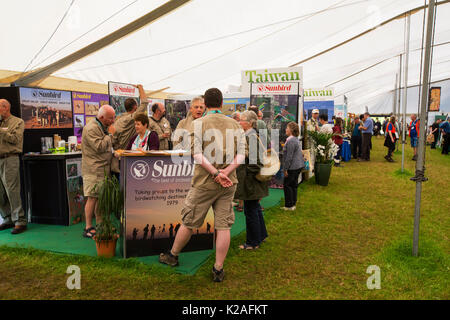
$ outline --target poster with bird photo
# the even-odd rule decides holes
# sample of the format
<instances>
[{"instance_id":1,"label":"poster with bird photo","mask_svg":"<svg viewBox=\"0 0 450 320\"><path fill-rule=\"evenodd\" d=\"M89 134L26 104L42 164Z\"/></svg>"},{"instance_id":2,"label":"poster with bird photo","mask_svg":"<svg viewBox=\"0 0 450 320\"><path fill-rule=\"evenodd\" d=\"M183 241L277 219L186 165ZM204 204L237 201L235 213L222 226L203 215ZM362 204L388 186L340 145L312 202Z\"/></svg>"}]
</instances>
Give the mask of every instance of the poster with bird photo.
<instances>
[{"instance_id":1,"label":"poster with bird photo","mask_svg":"<svg viewBox=\"0 0 450 320\"><path fill-rule=\"evenodd\" d=\"M77 142L81 144L82 132L84 127L89 121L87 120L95 118L97 114L100 107L107 104L109 99L108 95L104 94L100 94L77 92L72 92L72 99L74 114L73 120L74 130L74 135L77 136Z\"/></svg>"}]
</instances>

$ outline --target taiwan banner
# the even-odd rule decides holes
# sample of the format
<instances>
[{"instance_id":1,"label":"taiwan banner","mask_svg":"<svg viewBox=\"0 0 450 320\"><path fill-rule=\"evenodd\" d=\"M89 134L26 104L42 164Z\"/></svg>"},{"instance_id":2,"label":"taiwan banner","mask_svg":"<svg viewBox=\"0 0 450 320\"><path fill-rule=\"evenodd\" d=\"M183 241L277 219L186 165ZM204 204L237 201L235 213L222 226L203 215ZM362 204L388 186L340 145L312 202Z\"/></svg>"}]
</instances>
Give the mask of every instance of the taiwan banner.
<instances>
[{"instance_id":1,"label":"taiwan banner","mask_svg":"<svg viewBox=\"0 0 450 320\"><path fill-rule=\"evenodd\" d=\"M108 82L109 96L110 105L113 107L116 113L116 117L121 114L126 112L124 104L125 100L129 98L134 98L139 106L140 102L139 93L137 86L131 84L127 84L115 82Z\"/></svg>"},{"instance_id":2,"label":"taiwan banner","mask_svg":"<svg viewBox=\"0 0 450 320\"><path fill-rule=\"evenodd\" d=\"M74 118L74 134L77 138L78 143L81 143L82 133L84 127L89 121L97 116L100 107L109 103L109 99L108 95L104 94L100 94L77 92L72 92L72 99Z\"/></svg>"},{"instance_id":3,"label":"taiwan banner","mask_svg":"<svg viewBox=\"0 0 450 320\"><path fill-rule=\"evenodd\" d=\"M328 114L328 122L332 123L332 118L335 114L334 95L334 88L326 88L324 89L304 89L304 111L306 116L306 120L310 119L312 115L312 111L315 109L319 109L319 114ZM344 110L341 111L344 112Z\"/></svg>"},{"instance_id":4,"label":"taiwan banner","mask_svg":"<svg viewBox=\"0 0 450 320\"><path fill-rule=\"evenodd\" d=\"M301 90L303 87L303 67L293 67L291 68L278 68L272 69L250 70L242 71L241 76L241 83L242 89L241 91L244 95L249 96L254 93L252 91L255 85L264 84L273 84L275 83L281 85L298 84L298 86Z\"/></svg>"},{"instance_id":5,"label":"taiwan banner","mask_svg":"<svg viewBox=\"0 0 450 320\"><path fill-rule=\"evenodd\" d=\"M194 165L189 156L175 163L171 156L154 156L128 156L122 158L125 162L122 168L122 173L125 177L125 239L125 257L135 257L157 255L171 247L175 237L181 225L181 214L185 200L190 189L194 169ZM211 208L202 226L194 230L191 239L182 252L214 249L214 216Z\"/></svg>"}]
</instances>

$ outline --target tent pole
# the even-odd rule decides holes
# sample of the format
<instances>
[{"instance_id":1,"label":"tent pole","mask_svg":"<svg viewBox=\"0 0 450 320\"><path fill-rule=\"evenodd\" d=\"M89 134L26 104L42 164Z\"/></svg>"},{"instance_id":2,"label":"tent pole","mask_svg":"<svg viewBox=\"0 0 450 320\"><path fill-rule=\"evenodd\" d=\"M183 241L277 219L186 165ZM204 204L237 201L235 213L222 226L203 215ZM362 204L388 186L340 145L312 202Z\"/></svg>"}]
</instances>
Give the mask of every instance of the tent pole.
<instances>
[{"instance_id":1,"label":"tent pole","mask_svg":"<svg viewBox=\"0 0 450 320\"><path fill-rule=\"evenodd\" d=\"M431 58L431 47L435 15L435 0L429 0L426 38L423 71L420 117L418 149L418 156L416 166L416 176L410 179L416 182L416 191L415 208L413 242L413 256L417 257L418 255L419 236L420 216L420 210L422 186L422 182L428 181L427 180L424 175L425 167L424 168L425 160L425 144L427 120L426 118L428 102L429 86Z\"/></svg>"},{"instance_id":2,"label":"tent pole","mask_svg":"<svg viewBox=\"0 0 450 320\"><path fill-rule=\"evenodd\" d=\"M396 77L394 89L393 96L394 94L393 101L393 108L392 115L394 116L396 115L397 105L396 107L397 101L397 93L398 79L398 75L396 72Z\"/></svg>"},{"instance_id":3,"label":"tent pole","mask_svg":"<svg viewBox=\"0 0 450 320\"><path fill-rule=\"evenodd\" d=\"M404 81L403 104L402 127L402 156L401 171L403 174L404 170L405 149L406 139L406 123L407 101L408 75L409 62L410 40L410 28L411 16L412 15L408 14L405 21L406 25L405 44L405 52Z\"/></svg>"},{"instance_id":4,"label":"tent pole","mask_svg":"<svg viewBox=\"0 0 450 320\"><path fill-rule=\"evenodd\" d=\"M402 54L400 54L399 57L399 69L398 88L398 100L396 114L395 113L396 119L398 119L400 118L401 103L401 91L402 73ZM397 152L399 147L399 143L397 140L396 142L396 150Z\"/></svg>"}]
</instances>

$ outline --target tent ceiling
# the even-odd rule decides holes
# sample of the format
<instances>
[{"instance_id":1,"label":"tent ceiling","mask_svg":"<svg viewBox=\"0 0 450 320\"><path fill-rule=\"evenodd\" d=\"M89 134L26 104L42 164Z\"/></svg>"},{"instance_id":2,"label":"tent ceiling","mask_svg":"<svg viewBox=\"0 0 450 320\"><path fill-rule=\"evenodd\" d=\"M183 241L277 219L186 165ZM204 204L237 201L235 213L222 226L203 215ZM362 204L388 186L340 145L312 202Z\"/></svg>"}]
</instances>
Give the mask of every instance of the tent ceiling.
<instances>
[{"instance_id":1,"label":"tent ceiling","mask_svg":"<svg viewBox=\"0 0 450 320\"><path fill-rule=\"evenodd\" d=\"M286 67L329 48L406 11L424 4L424 0L324 0L320 1L274 0L192 0L179 9L119 41L53 74L53 76L105 84L109 81L141 83L148 89L170 87L172 91L196 94L214 86L226 91L229 85L240 85L240 71L255 68ZM124 26L166 2L162 1L127 0L103 1L75 0L62 24L43 50L33 59L46 42L71 4L72 0L59 1L45 0L37 2L19 0L2 5L9 12L0 22L0 29L13 31L0 33L0 42L9 49L0 51L0 69L23 71L32 60L31 69L45 66L66 56ZM399 66L399 54L403 53L404 19L398 19L354 41L302 64L304 68L305 87L322 87L333 83L336 94L348 96L351 111L360 112L367 105L369 109L387 105L381 97L393 89ZM450 77L450 45L446 44L434 49L432 81ZM438 7L436 26L435 44L450 42L450 3ZM421 48L423 10L411 16L411 50ZM409 84L417 84L419 80L420 50L411 52L410 61ZM18 16L22 18L20 26L13 28ZM364 72L348 77L367 67ZM367 68L384 60L380 65Z\"/></svg>"}]
</instances>

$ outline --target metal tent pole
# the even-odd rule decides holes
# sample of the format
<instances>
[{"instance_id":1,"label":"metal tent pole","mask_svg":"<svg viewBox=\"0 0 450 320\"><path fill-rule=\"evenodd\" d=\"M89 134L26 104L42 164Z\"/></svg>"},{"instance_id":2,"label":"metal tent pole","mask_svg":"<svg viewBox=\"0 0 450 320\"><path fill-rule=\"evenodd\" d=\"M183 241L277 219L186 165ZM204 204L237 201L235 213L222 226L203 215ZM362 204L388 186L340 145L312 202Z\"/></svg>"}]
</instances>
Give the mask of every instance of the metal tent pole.
<instances>
[{"instance_id":1,"label":"metal tent pole","mask_svg":"<svg viewBox=\"0 0 450 320\"><path fill-rule=\"evenodd\" d=\"M418 256L419 235L420 217L421 194L422 190L422 182L428 181L424 176L425 148L426 126L426 119L428 100L428 89L430 76L431 54L431 46L433 33L435 13L435 0L429 0L428 13L424 61L423 70L422 89L420 115L419 117L420 121L419 130L418 155L416 166L416 176L410 179L416 182L416 191L415 208L413 242L413 256Z\"/></svg>"},{"instance_id":2,"label":"metal tent pole","mask_svg":"<svg viewBox=\"0 0 450 320\"><path fill-rule=\"evenodd\" d=\"M402 156L401 171L403 174L404 170L405 149L406 139L406 123L407 101L408 75L409 60L410 42L410 31L411 15L407 13L405 24L406 22L405 47L405 52L404 81L403 104L402 127Z\"/></svg>"}]
</instances>

